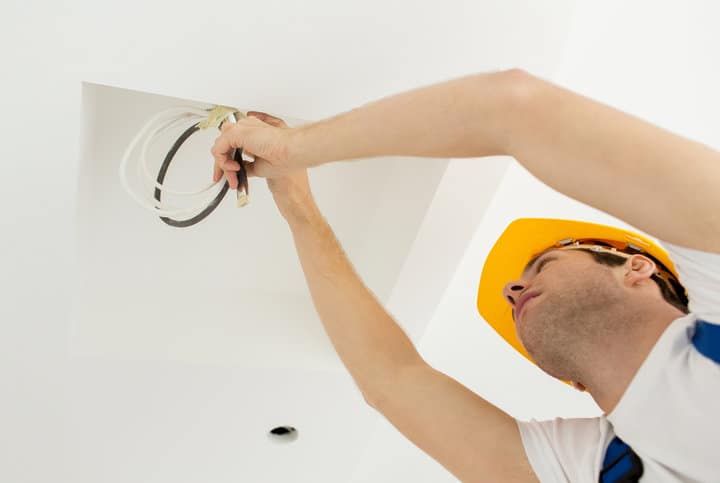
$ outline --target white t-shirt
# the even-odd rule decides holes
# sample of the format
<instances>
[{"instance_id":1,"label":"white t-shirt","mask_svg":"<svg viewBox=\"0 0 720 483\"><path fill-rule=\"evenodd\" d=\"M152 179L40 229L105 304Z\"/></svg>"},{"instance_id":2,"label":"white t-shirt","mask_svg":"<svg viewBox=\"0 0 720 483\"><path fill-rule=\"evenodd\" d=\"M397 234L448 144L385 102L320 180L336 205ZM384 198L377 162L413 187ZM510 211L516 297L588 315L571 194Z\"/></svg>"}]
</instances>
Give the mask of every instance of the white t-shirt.
<instances>
[{"instance_id":1,"label":"white t-shirt","mask_svg":"<svg viewBox=\"0 0 720 483\"><path fill-rule=\"evenodd\" d=\"M640 481L656 483L673 482L720 482L720 363L699 352L692 340L700 321L720 326L720 254L703 252L662 242L676 267L681 282L688 292L690 314L677 319L665 330L633 378L618 404L611 413L597 418L517 421L529 461L541 482L597 483L607 447L616 435L629 445L642 460L644 472ZM720 339L705 339L712 341L715 354L720 350Z\"/></svg>"}]
</instances>

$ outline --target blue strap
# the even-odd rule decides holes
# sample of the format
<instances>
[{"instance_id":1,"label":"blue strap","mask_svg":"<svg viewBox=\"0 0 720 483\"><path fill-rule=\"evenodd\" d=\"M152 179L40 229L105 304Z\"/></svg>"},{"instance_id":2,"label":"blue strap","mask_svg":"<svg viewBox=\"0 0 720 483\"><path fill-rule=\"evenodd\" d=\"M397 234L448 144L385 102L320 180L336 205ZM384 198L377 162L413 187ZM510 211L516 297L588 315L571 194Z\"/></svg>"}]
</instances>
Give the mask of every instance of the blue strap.
<instances>
[{"instance_id":1,"label":"blue strap","mask_svg":"<svg viewBox=\"0 0 720 483\"><path fill-rule=\"evenodd\" d=\"M641 461L632 449L626 443L616 436L610 443L606 451L602 469L599 476L599 483L614 483L637 482L643 473L643 466Z\"/></svg>"},{"instance_id":2,"label":"blue strap","mask_svg":"<svg viewBox=\"0 0 720 483\"><path fill-rule=\"evenodd\" d=\"M695 331L692 342L695 347L701 354L719 364L720 364L720 325L714 324L701 320L697 320Z\"/></svg>"}]
</instances>

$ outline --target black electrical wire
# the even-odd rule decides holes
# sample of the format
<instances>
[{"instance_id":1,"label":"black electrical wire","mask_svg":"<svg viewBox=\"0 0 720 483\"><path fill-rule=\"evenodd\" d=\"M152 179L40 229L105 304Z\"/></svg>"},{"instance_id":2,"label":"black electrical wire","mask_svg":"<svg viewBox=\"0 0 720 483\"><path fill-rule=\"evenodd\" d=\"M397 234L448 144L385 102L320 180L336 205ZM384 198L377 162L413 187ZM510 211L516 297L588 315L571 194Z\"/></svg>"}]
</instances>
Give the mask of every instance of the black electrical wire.
<instances>
[{"instance_id":1,"label":"black electrical wire","mask_svg":"<svg viewBox=\"0 0 720 483\"><path fill-rule=\"evenodd\" d=\"M229 189L229 183L226 179L224 186L218 194L205 209L198 214L191 218L183 220L176 220L169 217L159 217L162 221L171 226L182 228L188 227L197 224L215 210ZM198 122L188 128L175 142L168 152L158 173L157 182L162 185L169 167L175 155L184 142L193 134L200 129ZM237 174L238 178L238 196L241 188L244 187L247 194L248 192L247 174L242 159L242 148L236 150L233 159L240 164L240 170ZM161 189L156 187L154 194L154 198L160 203L162 195ZM220 130L222 122L218 127Z\"/></svg>"}]
</instances>

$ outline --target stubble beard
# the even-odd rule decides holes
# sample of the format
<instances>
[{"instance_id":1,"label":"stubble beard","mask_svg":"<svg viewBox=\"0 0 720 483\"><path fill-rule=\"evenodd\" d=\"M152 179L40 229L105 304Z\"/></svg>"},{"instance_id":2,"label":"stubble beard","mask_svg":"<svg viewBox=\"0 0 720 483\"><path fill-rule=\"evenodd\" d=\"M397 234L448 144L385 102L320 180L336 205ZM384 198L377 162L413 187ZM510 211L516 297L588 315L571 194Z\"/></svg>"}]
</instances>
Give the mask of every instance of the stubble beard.
<instances>
[{"instance_id":1,"label":"stubble beard","mask_svg":"<svg viewBox=\"0 0 720 483\"><path fill-rule=\"evenodd\" d=\"M532 314L524 314L518 326L518 334L525 348L541 369L552 376L564 380L580 381L585 379L587 368L613 339L624 324L623 314L625 310L625 295L608 271L604 275L595 273L572 283L568 283L552 291L544 292L541 299L532 308Z\"/></svg>"}]
</instances>

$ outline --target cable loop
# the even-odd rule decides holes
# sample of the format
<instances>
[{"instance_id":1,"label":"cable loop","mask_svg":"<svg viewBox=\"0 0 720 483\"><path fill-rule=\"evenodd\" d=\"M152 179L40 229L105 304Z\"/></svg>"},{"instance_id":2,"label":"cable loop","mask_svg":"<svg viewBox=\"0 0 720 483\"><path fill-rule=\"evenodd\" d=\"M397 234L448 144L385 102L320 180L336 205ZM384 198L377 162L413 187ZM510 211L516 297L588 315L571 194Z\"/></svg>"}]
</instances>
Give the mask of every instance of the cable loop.
<instances>
[{"instance_id":1,"label":"cable loop","mask_svg":"<svg viewBox=\"0 0 720 483\"><path fill-rule=\"evenodd\" d=\"M126 192L141 206L159 216L162 221L171 226L182 227L192 226L202 220L216 208L229 189L229 182L225 180L214 182L197 191L183 191L173 190L163 184L169 167L175 155L184 142L198 130L213 127L219 128L225 120L236 121L237 117L246 117L236 109L225 106L216 106L212 109L201 109L190 106L177 106L162 111L151 118L136 135L126 149L120 165L119 172L121 183ZM147 153L152 142L160 135L168 131L175 130L179 127L185 127L184 131L169 150L156 177L150 173ZM137 172L146 189L154 188L154 197L151 201L131 188L127 175L131 157L143 138ZM237 194L239 207L247 204L247 174L242 160L255 161L252 156L243 156L242 148L233 151L233 159L239 162L241 168L238 174L239 184ZM196 206L181 208L162 204L162 193L183 196L195 196L208 193ZM186 217L182 221L176 217Z\"/></svg>"}]
</instances>

